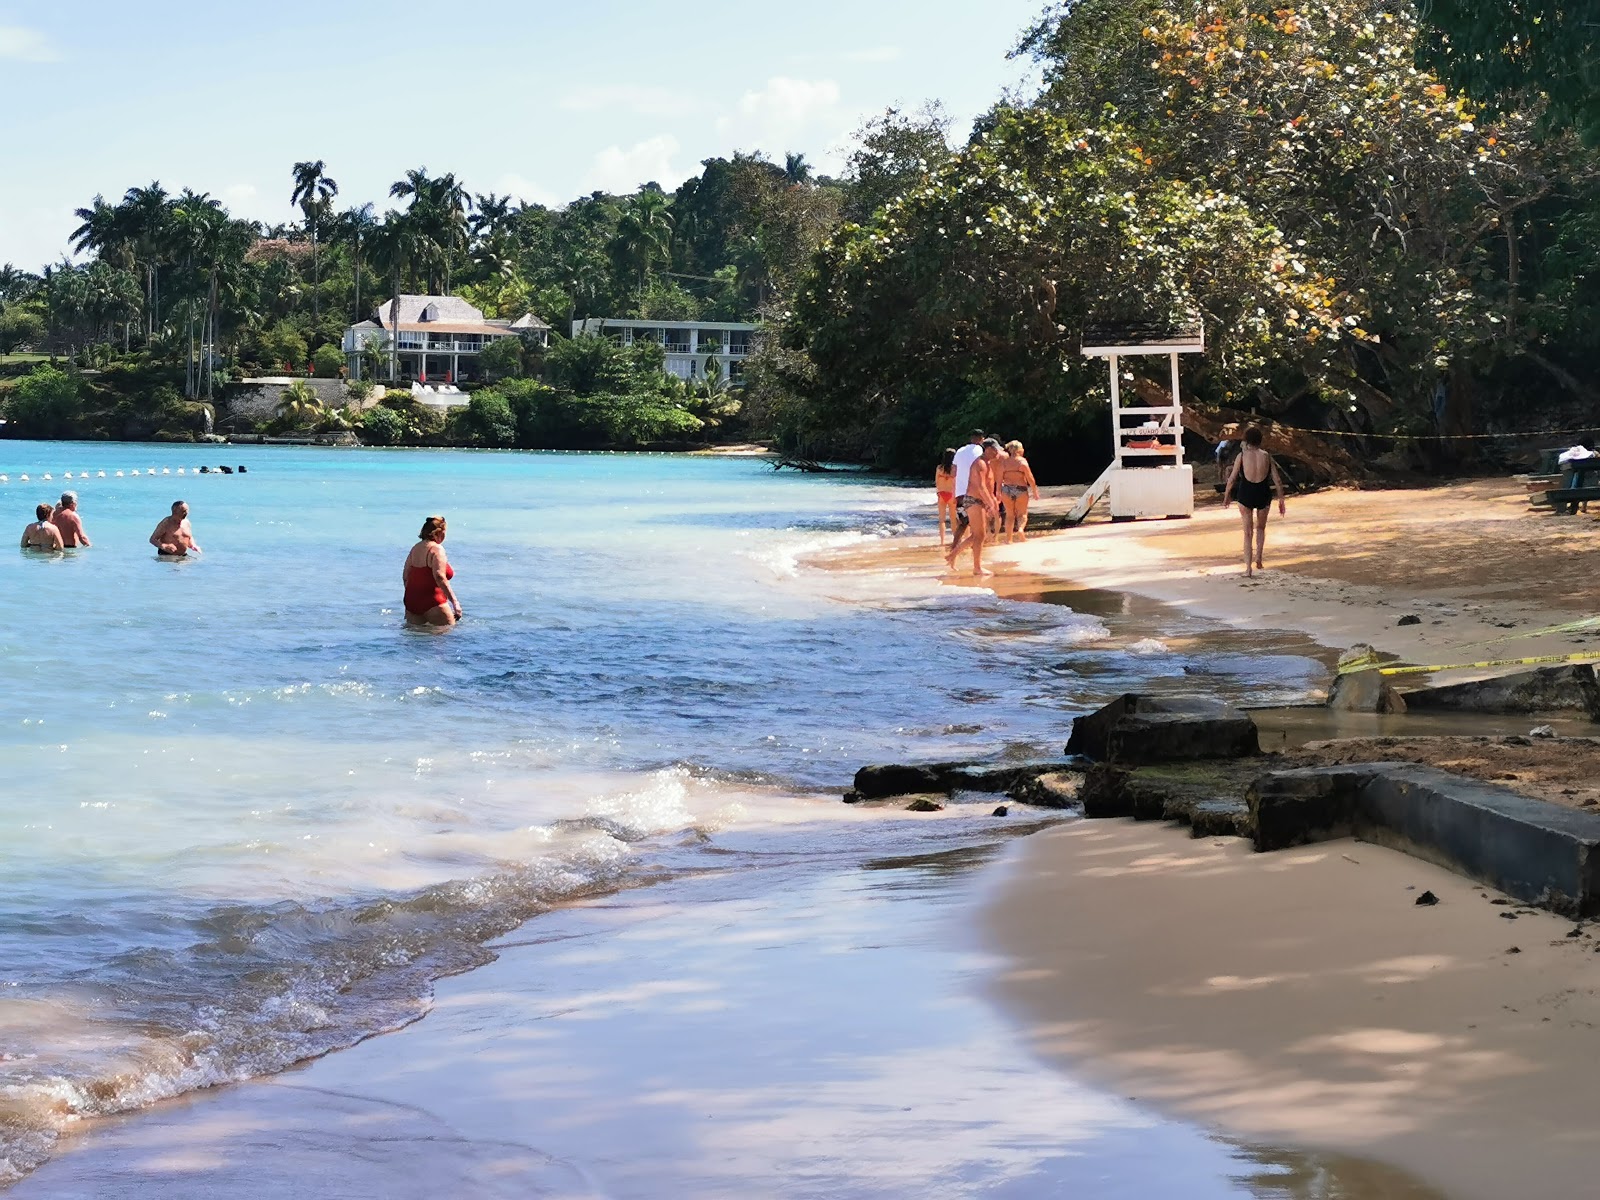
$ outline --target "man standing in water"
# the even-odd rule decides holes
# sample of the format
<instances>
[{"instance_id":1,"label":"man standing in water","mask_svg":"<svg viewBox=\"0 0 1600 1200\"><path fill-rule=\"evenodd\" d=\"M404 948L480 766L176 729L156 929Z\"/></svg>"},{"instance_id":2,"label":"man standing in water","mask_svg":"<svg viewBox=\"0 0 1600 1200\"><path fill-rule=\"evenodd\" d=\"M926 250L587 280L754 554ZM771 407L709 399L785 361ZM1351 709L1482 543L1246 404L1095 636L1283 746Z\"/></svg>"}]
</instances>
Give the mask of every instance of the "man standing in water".
<instances>
[{"instance_id":1,"label":"man standing in water","mask_svg":"<svg viewBox=\"0 0 1600 1200\"><path fill-rule=\"evenodd\" d=\"M201 549L194 541L188 518L189 510L187 504L182 500L172 503L171 515L163 519L155 529L149 540L162 556L182 557L192 553L201 553Z\"/></svg>"},{"instance_id":2,"label":"man standing in water","mask_svg":"<svg viewBox=\"0 0 1600 1200\"><path fill-rule=\"evenodd\" d=\"M50 552L59 551L64 547L60 531L50 522L51 506L46 503L36 506L36 521L26 526L22 534L20 545L22 549L32 549Z\"/></svg>"},{"instance_id":3,"label":"man standing in water","mask_svg":"<svg viewBox=\"0 0 1600 1200\"><path fill-rule=\"evenodd\" d=\"M947 560L949 566L954 567L957 550L962 544L963 536L970 540L974 576L988 576L994 573L982 567L981 554L987 536L989 521L998 519L998 507L995 501L992 462L999 457L999 444L992 438L983 440L980 449L981 457L971 463L964 492L957 498L957 533Z\"/></svg>"},{"instance_id":4,"label":"man standing in water","mask_svg":"<svg viewBox=\"0 0 1600 1200\"><path fill-rule=\"evenodd\" d=\"M83 524L77 510L77 494L71 490L62 493L60 501L51 514L50 521L59 531L65 548L90 547L91 543L84 530Z\"/></svg>"}]
</instances>

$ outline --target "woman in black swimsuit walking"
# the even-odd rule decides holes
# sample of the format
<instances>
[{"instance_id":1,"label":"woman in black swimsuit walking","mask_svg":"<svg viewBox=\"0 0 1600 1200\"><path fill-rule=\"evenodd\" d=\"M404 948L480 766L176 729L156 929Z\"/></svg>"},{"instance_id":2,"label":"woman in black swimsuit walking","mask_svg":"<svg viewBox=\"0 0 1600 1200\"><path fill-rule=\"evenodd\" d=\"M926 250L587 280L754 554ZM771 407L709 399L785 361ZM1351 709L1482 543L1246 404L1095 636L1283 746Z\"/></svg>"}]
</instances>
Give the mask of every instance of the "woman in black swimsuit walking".
<instances>
[{"instance_id":1,"label":"woman in black swimsuit walking","mask_svg":"<svg viewBox=\"0 0 1600 1200\"><path fill-rule=\"evenodd\" d=\"M1266 528L1275 489L1280 516L1286 515L1282 477L1274 460L1262 447L1262 434L1258 428L1252 427L1245 431L1241 450L1232 467L1224 494L1224 508L1234 499L1239 501L1243 530L1246 577L1252 577L1255 569L1264 569L1263 554Z\"/></svg>"}]
</instances>

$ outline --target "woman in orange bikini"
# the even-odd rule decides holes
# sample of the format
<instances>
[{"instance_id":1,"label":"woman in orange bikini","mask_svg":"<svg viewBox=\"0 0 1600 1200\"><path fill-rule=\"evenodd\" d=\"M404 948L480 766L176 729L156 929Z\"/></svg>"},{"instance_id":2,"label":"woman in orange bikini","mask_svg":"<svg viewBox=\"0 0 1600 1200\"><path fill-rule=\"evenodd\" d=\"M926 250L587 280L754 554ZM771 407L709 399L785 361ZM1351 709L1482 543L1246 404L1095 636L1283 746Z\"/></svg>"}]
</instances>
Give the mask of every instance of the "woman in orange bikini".
<instances>
[{"instance_id":1,"label":"woman in orange bikini","mask_svg":"<svg viewBox=\"0 0 1600 1200\"><path fill-rule=\"evenodd\" d=\"M429 516L422 525L418 543L408 553L403 572L405 621L408 625L452 626L462 615L462 609L450 583L453 573L442 546L446 536L446 520L441 516Z\"/></svg>"},{"instance_id":2,"label":"woman in orange bikini","mask_svg":"<svg viewBox=\"0 0 1600 1200\"><path fill-rule=\"evenodd\" d=\"M937 498L940 541L941 548L945 545L947 527L953 534L956 506L956 500L954 492L956 472L954 462L956 450L946 448L935 471L935 483Z\"/></svg>"}]
</instances>

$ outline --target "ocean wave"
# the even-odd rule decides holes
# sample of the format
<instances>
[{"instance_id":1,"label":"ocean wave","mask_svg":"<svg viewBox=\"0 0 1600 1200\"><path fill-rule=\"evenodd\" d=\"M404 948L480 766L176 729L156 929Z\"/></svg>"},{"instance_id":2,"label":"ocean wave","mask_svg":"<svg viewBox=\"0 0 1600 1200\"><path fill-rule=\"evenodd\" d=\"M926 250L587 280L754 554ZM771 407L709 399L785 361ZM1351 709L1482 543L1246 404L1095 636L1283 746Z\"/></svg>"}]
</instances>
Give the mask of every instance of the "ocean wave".
<instances>
[{"instance_id":1,"label":"ocean wave","mask_svg":"<svg viewBox=\"0 0 1600 1200\"><path fill-rule=\"evenodd\" d=\"M0 1184L19 1178L45 1161L62 1131L83 1117L130 1111L185 1092L271 1073L412 1022L426 1013L433 981L483 964L495 956L484 944L558 904L648 881L660 871L643 867L639 842L686 829L706 834L737 820L745 811L720 786L683 766L652 772L636 788L592 797L584 815L529 829L518 844L543 847L535 856L493 873L441 883L405 894L339 902L218 906L191 920L186 946L130 948L104 965L92 982L0 990L0 1025L8 1031L0 1062Z\"/></svg>"}]
</instances>

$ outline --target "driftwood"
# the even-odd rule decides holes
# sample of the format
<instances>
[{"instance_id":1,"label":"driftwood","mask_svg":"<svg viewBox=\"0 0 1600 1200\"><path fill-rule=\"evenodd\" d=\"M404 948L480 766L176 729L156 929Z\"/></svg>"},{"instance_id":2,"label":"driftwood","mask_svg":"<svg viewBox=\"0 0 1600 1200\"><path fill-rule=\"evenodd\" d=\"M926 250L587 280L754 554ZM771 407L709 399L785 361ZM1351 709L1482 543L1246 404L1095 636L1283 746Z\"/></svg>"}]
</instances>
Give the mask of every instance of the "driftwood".
<instances>
[{"instance_id":1,"label":"driftwood","mask_svg":"<svg viewBox=\"0 0 1600 1200\"><path fill-rule=\"evenodd\" d=\"M1262 430L1264 449L1279 459L1303 467L1302 482L1331 483L1348 481L1365 475L1361 464L1335 436L1320 437L1316 432L1284 427L1274 421L1227 409L1204 412L1186 408L1184 414L1185 428L1215 443L1223 439L1237 440L1251 424Z\"/></svg>"},{"instance_id":2,"label":"driftwood","mask_svg":"<svg viewBox=\"0 0 1600 1200\"><path fill-rule=\"evenodd\" d=\"M834 473L836 468L829 467L810 459L785 456L772 460L771 465L775 471L787 468L806 473Z\"/></svg>"}]
</instances>

